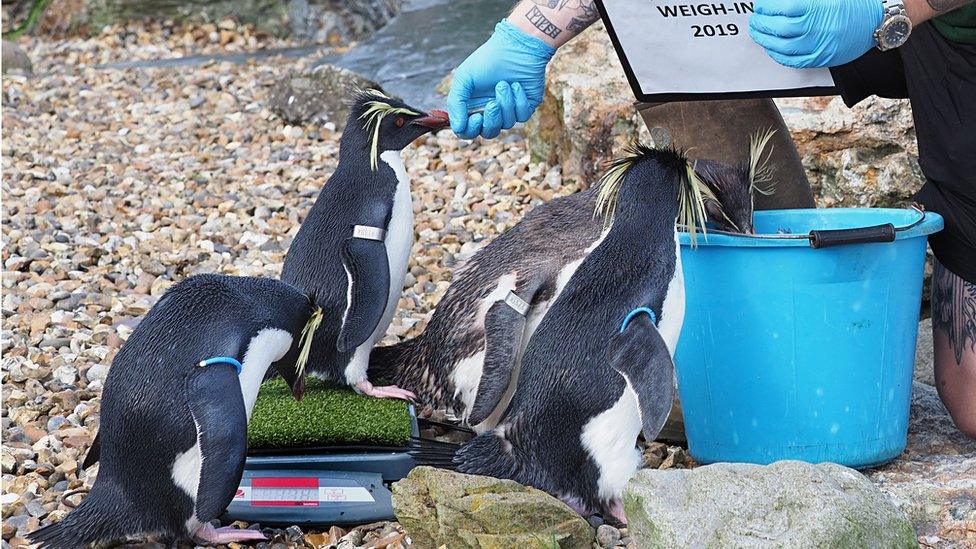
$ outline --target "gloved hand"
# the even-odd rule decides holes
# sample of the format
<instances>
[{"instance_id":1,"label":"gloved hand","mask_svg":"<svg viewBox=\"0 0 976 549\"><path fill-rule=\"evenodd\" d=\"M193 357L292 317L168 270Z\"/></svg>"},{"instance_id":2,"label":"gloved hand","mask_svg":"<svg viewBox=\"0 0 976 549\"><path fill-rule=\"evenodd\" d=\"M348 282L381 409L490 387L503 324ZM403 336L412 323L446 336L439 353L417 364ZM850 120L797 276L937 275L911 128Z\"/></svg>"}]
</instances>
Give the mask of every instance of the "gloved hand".
<instances>
[{"instance_id":1,"label":"gloved hand","mask_svg":"<svg viewBox=\"0 0 976 549\"><path fill-rule=\"evenodd\" d=\"M882 0L755 0L754 13L750 18L749 31L753 40L765 49L769 56L781 64L795 68L828 67L840 65L854 60L876 45L874 34L883 16Z\"/></svg>"},{"instance_id":2,"label":"gloved hand","mask_svg":"<svg viewBox=\"0 0 976 549\"><path fill-rule=\"evenodd\" d=\"M526 122L542 101L545 84L545 68L556 50L542 41L519 30L505 19L497 24L491 37L461 63L455 71L448 99L448 112L452 129L461 138L472 139L479 134L486 138L495 138L502 129L509 129L517 122ZM469 115L470 111L484 106L483 112Z\"/></svg>"}]
</instances>

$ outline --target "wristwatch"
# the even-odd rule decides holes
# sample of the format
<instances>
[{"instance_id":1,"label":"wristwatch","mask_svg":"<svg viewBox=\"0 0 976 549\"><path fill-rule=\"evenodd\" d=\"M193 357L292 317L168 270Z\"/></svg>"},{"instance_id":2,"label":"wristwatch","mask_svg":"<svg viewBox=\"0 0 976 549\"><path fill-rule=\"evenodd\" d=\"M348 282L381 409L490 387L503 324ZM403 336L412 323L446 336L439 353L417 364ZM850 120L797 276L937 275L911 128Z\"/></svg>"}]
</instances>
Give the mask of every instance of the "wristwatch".
<instances>
[{"instance_id":1,"label":"wristwatch","mask_svg":"<svg viewBox=\"0 0 976 549\"><path fill-rule=\"evenodd\" d=\"M894 49L904 44L908 39L913 27L905 9L903 0L882 0L883 10L883 18L874 35L878 48L882 51Z\"/></svg>"}]
</instances>

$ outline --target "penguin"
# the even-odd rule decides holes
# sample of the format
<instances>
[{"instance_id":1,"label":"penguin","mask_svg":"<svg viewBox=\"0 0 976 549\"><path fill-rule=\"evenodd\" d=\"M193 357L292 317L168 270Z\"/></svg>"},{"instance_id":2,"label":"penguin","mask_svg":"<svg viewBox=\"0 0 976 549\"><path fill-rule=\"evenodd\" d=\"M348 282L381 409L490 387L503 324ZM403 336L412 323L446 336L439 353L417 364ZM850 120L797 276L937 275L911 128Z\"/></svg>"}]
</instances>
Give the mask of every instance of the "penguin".
<instances>
[{"instance_id":1,"label":"penguin","mask_svg":"<svg viewBox=\"0 0 976 549\"><path fill-rule=\"evenodd\" d=\"M674 398L673 356L684 315L684 289L677 234L679 225L691 228L705 225L704 200L708 193L680 151L634 146L608 168L596 199L596 208L606 225L594 248L575 270L538 325L523 352L517 387L498 425L455 450L447 448L450 466L461 472L511 479L543 490L559 498L584 515L598 512L626 523L620 497L625 484L640 466L641 456L635 441L642 430L647 440L653 440L663 426ZM446 464L444 446L421 447L413 452L419 464Z\"/></svg>"},{"instance_id":2,"label":"penguin","mask_svg":"<svg viewBox=\"0 0 976 549\"><path fill-rule=\"evenodd\" d=\"M593 213L600 185L593 185L586 190L539 205L508 231L500 235L455 271L451 284L422 333L413 339L373 350L369 367L371 375L388 380L416 394L419 401L480 432L493 428L512 395L521 365L518 358L537 326L572 275L606 235L603 221ZM770 134L753 137L749 160L737 167L709 160L695 160L696 174L707 192L703 195L710 225L738 233L752 230L753 201L751 189L762 189L771 172L763 158Z\"/></svg>"},{"instance_id":3,"label":"penguin","mask_svg":"<svg viewBox=\"0 0 976 549\"><path fill-rule=\"evenodd\" d=\"M737 165L730 165L710 160L695 160L692 164L695 171L706 186L714 198L706 198L705 203L707 217L711 226L718 230L742 234L754 234L755 194L770 196L775 192L774 177L774 168L769 163L769 158L772 153L769 143L777 130L768 129L750 137L749 156L748 161Z\"/></svg>"},{"instance_id":4,"label":"penguin","mask_svg":"<svg viewBox=\"0 0 976 549\"><path fill-rule=\"evenodd\" d=\"M392 379L399 386L416 393L419 401L433 408L443 410L449 418L471 426L478 432L491 428L510 394L510 380L517 378L518 356L546 311L603 232L603 224L592 215L597 188L592 188L539 205L514 226L497 237L454 271L452 282L422 334L399 344L374 349L370 363L370 375Z\"/></svg>"},{"instance_id":5,"label":"penguin","mask_svg":"<svg viewBox=\"0 0 976 549\"><path fill-rule=\"evenodd\" d=\"M265 372L273 366L300 400L304 390L303 360L320 314L308 294L274 279L205 274L191 277L171 287L145 317L114 358L102 392L100 429L84 463L100 462L100 469L89 495L61 521L29 533L29 540L41 547L65 548L144 535L158 535L175 540L193 536L212 545L265 538L259 531L215 528L209 522L222 514L234 496L242 476L246 453L247 425Z\"/></svg>"},{"instance_id":6,"label":"penguin","mask_svg":"<svg viewBox=\"0 0 976 549\"><path fill-rule=\"evenodd\" d=\"M450 126L445 112L436 110L424 113L373 89L358 92L341 138L338 166L322 190L290 246L284 261L280 279L316 296L316 303L325 313L312 345L309 363L309 372L318 377L352 386L357 392L376 397L411 399L414 393L395 387L375 387L367 378L370 350L384 335L392 319L402 289L413 239L413 213L409 181L399 152L422 135Z\"/></svg>"}]
</instances>

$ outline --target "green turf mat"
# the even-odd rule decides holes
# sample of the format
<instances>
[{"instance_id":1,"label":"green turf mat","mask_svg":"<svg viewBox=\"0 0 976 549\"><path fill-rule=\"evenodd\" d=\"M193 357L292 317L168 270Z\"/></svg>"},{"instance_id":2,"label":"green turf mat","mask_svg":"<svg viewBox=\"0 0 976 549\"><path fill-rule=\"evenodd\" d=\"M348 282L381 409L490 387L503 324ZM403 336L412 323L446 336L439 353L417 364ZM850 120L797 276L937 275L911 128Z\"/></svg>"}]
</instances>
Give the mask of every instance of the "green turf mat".
<instances>
[{"instance_id":1,"label":"green turf mat","mask_svg":"<svg viewBox=\"0 0 976 549\"><path fill-rule=\"evenodd\" d=\"M277 378L265 382L260 389L248 427L249 446L255 449L317 447L332 445L371 445L404 446L411 436L411 422L406 402L398 400L366 397L346 388L339 388L319 379L308 377L303 400L296 402L283 379Z\"/></svg>"}]
</instances>

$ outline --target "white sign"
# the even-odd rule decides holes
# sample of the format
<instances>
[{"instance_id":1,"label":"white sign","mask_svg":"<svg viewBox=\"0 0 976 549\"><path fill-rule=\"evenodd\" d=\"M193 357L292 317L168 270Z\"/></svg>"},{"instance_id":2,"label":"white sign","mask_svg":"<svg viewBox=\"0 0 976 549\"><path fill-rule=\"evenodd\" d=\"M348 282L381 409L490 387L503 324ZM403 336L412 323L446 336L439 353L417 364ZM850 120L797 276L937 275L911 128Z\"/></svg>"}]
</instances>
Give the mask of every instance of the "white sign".
<instances>
[{"instance_id":1,"label":"white sign","mask_svg":"<svg viewBox=\"0 0 976 549\"><path fill-rule=\"evenodd\" d=\"M652 100L657 96L703 94L710 96L698 98L722 98L726 95L766 96L813 95L829 94L834 84L828 69L795 69L782 66L774 61L749 37L748 22L753 2L723 1L701 2L674 0L601 0L601 12L638 99Z\"/></svg>"}]
</instances>

